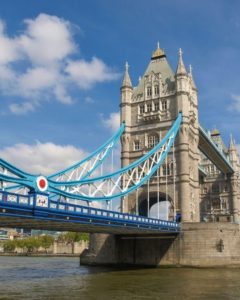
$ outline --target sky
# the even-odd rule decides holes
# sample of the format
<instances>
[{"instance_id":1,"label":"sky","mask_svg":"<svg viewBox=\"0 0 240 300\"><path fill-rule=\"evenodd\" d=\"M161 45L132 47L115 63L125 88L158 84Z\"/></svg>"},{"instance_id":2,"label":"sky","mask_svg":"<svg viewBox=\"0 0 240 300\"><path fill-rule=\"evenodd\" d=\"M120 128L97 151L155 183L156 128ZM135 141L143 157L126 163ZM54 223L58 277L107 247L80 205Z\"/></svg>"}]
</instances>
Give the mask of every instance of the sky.
<instances>
[{"instance_id":1,"label":"sky","mask_svg":"<svg viewBox=\"0 0 240 300\"><path fill-rule=\"evenodd\" d=\"M102 144L117 130L119 123L119 109L120 91L125 61L130 64L129 70L133 85L137 85L138 77L143 75L158 41L165 52L172 69L176 70L178 58L178 49L182 47L185 66L192 64L194 79L198 88L199 104L199 118L202 125L210 129L217 127L221 132L224 140L228 146L230 133L234 136L236 143L240 144L239 126L240 108L240 62L239 58L240 48L240 1L204 0L200 1L182 0L144 0L90 0L86 1L72 0L43 0L39 1L15 0L1 0L0 5L0 124L1 128L0 157L32 173L50 174L79 160Z\"/></svg>"}]
</instances>

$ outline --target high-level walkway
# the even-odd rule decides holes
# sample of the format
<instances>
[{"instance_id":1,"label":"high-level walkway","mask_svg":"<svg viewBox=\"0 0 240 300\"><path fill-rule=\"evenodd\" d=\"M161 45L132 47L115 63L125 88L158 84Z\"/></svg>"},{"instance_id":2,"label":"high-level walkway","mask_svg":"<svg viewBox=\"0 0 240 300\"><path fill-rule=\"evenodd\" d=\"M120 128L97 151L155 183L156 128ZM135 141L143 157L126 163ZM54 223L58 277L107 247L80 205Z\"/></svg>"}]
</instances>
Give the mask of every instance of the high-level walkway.
<instances>
[{"instance_id":1,"label":"high-level walkway","mask_svg":"<svg viewBox=\"0 0 240 300\"><path fill-rule=\"evenodd\" d=\"M199 148L206 156L208 158L225 174L232 173L234 172L233 168L229 160L224 153L219 147L213 140L211 137L211 134L207 131L200 125L199 128Z\"/></svg>"}]
</instances>

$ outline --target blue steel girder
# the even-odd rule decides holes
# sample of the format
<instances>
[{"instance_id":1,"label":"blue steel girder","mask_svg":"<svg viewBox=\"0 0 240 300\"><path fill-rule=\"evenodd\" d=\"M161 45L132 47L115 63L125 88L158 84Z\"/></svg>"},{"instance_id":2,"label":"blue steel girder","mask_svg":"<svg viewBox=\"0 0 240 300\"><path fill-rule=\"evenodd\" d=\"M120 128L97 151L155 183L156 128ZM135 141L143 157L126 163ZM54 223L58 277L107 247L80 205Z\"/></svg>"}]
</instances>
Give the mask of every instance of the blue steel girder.
<instances>
[{"instance_id":1,"label":"blue steel girder","mask_svg":"<svg viewBox=\"0 0 240 300\"><path fill-rule=\"evenodd\" d=\"M182 118L181 112L169 131L161 141L152 149L142 157L128 166L110 174L103 176L92 178L86 178L78 180L66 181L55 181L50 178L46 178L42 176L35 176L22 171L2 160L1 161L3 168L7 169L9 173L0 172L0 181L14 184L14 186L23 186L28 188L31 192L36 191L45 192L76 200L93 201L103 201L115 199L123 196L137 189L147 181L157 170L162 164L174 142L180 126ZM124 127L123 124L117 134L112 139L118 139L122 132ZM67 172L75 168L76 165L62 171L63 172ZM109 142L108 142L97 150L101 152L108 143L109 147ZM92 169L96 167L101 162L97 162ZM62 172L53 175L61 176ZM90 174L89 172L84 175ZM110 144L112 142L110 138Z\"/></svg>"},{"instance_id":2,"label":"blue steel girder","mask_svg":"<svg viewBox=\"0 0 240 300\"><path fill-rule=\"evenodd\" d=\"M103 176L78 181L60 182L49 181L49 190L54 193L70 199L89 201L103 201L115 199L124 196L137 189L145 183L157 170L162 164L174 142L176 136L180 127L183 114L179 113L178 117L171 128L162 140L151 150L139 159L127 166L113 173Z\"/></svg>"},{"instance_id":3,"label":"blue steel girder","mask_svg":"<svg viewBox=\"0 0 240 300\"><path fill-rule=\"evenodd\" d=\"M55 173L44 179L47 183L47 179L53 179L59 182L71 178L78 180L86 178L92 174L104 161L108 157L110 152L120 138L125 128L125 124L121 124L119 130L105 143L95 151L87 157L81 161L59 172ZM38 178L44 176L38 175L33 175L21 170L4 160L0 158L0 181L4 182L4 186L1 187L5 190L15 190L22 189L39 190Z\"/></svg>"},{"instance_id":4,"label":"blue steel girder","mask_svg":"<svg viewBox=\"0 0 240 300\"><path fill-rule=\"evenodd\" d=\"M108 141L87 157L79 162L65 169L55 173L47 177L47 178L57 182L78 180L82 180L89 177L106 159L115 145L119 140L125 128L125 124L123 122L116 134L111 137Z\"/></svg>"}]
</instances>

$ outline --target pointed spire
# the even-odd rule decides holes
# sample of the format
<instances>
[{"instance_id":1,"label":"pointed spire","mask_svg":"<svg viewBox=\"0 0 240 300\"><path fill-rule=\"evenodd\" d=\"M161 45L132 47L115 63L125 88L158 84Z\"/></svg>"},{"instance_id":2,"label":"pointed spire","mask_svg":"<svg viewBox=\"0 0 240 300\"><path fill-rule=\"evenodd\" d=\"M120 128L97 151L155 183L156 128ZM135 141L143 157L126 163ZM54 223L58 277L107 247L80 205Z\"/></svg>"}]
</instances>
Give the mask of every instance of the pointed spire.
<instances>
[{"instance_id":1,"label":"pointed spire","mask_svg":"<svg viewBox=\"0 0 240 300\"><path fill-rule=\"evenodd\" d=\"M177 68L176 73L176 75L184 74L185 75L187 74L183 61L182 55L183 53L181 47L179 50L179 59Z\"/></svg>"},{"instance_id":2,"label":"pointed spire","mask_svg":"<svg viewBox=\"0 0 240 300\"><path fill-rule=\"evenodd\" d=\"M235 143L233 137L231 133L230 135L230 139L229 150L235 151L236 149Z\"/></svg>"},{"instance_id":3,"label":"pointed spire","mask_svg":"<svg viewBox=\"0 0 240 300\"><path fill-rule=\"evenodd\" d=\"M130 77L128 71L129 67L128 62L126 62L125 67L125 71L123 80L122 85L122 87L131 87L132 89L132 85Z\"/></svg>"},{"instance_id":4,"label":"pointed spire","mask_svg":"<svg viewBox=\"0 0 240 300\"><path fill-rule=\"evenodd\" d=\"M192 86L193 89L197 90L195 82L193 78L192 70L192 66L190 63L189 68L189 75Z\"/></svg>"},{"instance_id":5,"label":"pointed spire","mask_svg":"<svg viewBox=\"0 0 240 300\"><path fill-rule=\"evenodd\" d=\"M153 53L151 59L152 60L158 59L159 58L166 57L166 56L163 49L160 48L160 44L161 43L157 42L157 48Z\"/></svg>"}]
</instances>

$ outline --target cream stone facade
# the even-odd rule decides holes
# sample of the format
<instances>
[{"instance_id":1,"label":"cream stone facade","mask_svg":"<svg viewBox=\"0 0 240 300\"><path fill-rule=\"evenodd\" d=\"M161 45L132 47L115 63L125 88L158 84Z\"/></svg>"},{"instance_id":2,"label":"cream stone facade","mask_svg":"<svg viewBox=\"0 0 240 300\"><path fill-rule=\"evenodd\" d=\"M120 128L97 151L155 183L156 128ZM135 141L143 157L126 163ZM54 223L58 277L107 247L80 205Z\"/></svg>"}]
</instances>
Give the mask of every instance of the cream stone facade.
<instances>
[{"instance_id":1,"label":"cream stone facade","mask_svg":"<svg viewBox=\"0 0 240 300\"><path fill-rule=\"evenodd\" d=\"M142 156L161 140L167 132L180 112L183 118L180 130L174 146L163 165L151 180L137 191L122 199L122 208L123 212L138 213L145 216L149 213L151 206L158 202L168 200L170 204L168 218L173 220L177 214L183 222L238 221L239 215L240 191L238 175L239 171L239 159L236 147L232 139L228 148L224 145L219 132L214 130L210 138L231 164L234 170L232 174L224 173L207 158L199 149L198 93L193 77L191 66L188 73L184 65L181 48L179 52L179 59L176 72L172 71L165 54L158 44L157 48L152 55L151 60L144 74L139 80L138 85L133 88L128 69L128 64L126 64L124 77L121 89L121 121L125 123L126 129L122 139L122 166L126 166Z\"/></svg>"}]
</instances>

